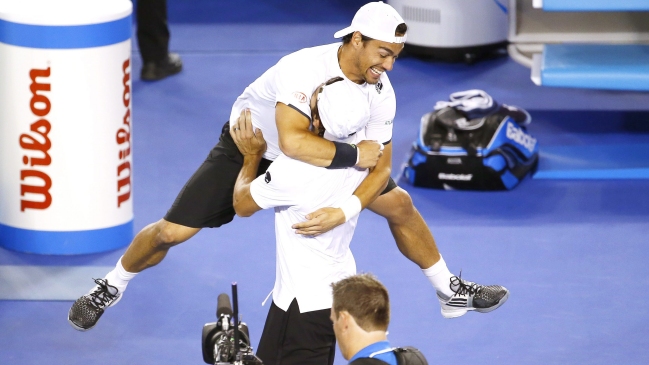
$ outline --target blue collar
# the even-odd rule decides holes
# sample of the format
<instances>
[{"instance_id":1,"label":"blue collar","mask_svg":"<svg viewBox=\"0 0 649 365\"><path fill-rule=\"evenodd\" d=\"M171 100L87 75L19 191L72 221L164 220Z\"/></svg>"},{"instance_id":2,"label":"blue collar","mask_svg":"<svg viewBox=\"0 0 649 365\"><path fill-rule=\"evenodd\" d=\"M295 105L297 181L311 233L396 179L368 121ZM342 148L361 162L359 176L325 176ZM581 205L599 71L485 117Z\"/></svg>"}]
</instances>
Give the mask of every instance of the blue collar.
<instances>
[{"instance_id":1,"label":"blue collar","mask_svg":"<svg viewBox=\"0 0 649 365\"><path fill-rule=\"evenodd\" d=\"M362 358L369 358L371 354L382 350L391 349L391 347L388 341L378 341L380 342L373 343L357 352L349 361L350 363L357 359ZM373 358L383 361L391 365L397 365L396 356L393 351L389 351L373 356Z\"/></svg>"}]
</instances>

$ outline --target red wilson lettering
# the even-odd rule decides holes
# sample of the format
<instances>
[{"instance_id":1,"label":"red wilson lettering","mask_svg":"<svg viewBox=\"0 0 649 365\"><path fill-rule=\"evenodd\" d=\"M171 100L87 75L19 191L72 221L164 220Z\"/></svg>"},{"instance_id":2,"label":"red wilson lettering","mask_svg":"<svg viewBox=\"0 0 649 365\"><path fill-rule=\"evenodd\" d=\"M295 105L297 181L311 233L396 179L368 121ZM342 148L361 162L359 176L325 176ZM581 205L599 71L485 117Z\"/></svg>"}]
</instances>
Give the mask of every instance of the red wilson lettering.
<instances>
[{"instance_id":1,"label":"red wilson lettering","mask_svg":"<svg viewBox=\"0 0 649 365\"><path fill-rule=\"evenodd\" d=\"M126 109L124 114L122 127L116 132L116 141L119 147L119 157L120 163L117 168L117 204L118 208L125 202L130 199L131 191L131 167L130 163L127 159L130 154L131 149L130 134L131 129L130 124L131 115L130 110L131 93L129 84L130 78L130 58L123 62L123 77L122 81L123 85L123 93L122 98L123 104Z\"/></svg>"},{"instance_id":2,"label":"red wilson lettering","mask_svg":"<svg viewBox=\"0 0 649 365\"><path fill-rule=\"evenodd\" d=\"M50 166L52 159L48 152L52 145L49 135L51 128L50 122L46 118L51 109L51 102L45 93L51 91L51 86L46 80L50 75L50 68L45 69L33 69L28 73L31 80L30 89L31 97L29 106L32 112L38 119L30 125L30 132L21 134L19 138L19 143L24 152L22 163L30 169L22 169L20 174L21 186L21 211L28 209L45 210L52 204L52 198L50 191L52 181L49 175L35 167L42 166ZM28 201L29 197L37 199Z\"/></svg>"}]
</instances>

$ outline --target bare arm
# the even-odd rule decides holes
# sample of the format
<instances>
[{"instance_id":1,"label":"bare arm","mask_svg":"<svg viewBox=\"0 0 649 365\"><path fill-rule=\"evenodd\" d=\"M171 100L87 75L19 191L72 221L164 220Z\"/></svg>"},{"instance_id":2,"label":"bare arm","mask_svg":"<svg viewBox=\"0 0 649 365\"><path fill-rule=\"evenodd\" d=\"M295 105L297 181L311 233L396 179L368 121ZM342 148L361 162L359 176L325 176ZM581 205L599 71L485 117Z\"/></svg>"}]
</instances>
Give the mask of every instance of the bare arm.
<instances>
[{"instance_id":1,"label":"bare arm","mask_svg":"<svg viewBox=\"0 0 649 365\"><path fill-rule=\"evenodd\" d=\"M354 194L360 199L362 208L363 210L376 199L386 187L391 173L392 150L392 146L391 142L384 146L383 153L377 164L354 192Z\"/></svg>"},{"instance_id":2,"label":"bare arm","mask_svg":"<svg viewBox=\"0 0 649 365\"><path fill-rule=\"evenodd\" d=\"M315 135L309 130L310 120L304 115L291 107L281 103L277 103L275 118L278 130L279 140L279 146L283 153L290 157L316 166L325 167L330 165L335 153L334 143Z\"/></svg>"},{"instance_id":3,"label":"bare arm","mask_svg":"<svg viewBox=\"0 0 649 365\"><path fill-rule=\"evenodd\" d=\"M309 130L310 120L303 114L283 103L277 103L275 116L279 139L279 146L283 153L291 158L299 160L315 166L326 167L330 165L334 157L336 150L333 142L320 137L316 135ZM382 153L378 142L368 141L363 141L357 145L360 155L357 166L363 168L370 168L375 166Z\"/></svg>"},{"instance_id":4,"label":"bare arm","mask_svg":"<svg viewBox=\"0 0 649 365\"><path fill-rule=\"evenodd\" d=\"M239 121L236 126L230 129L230 133L233 139L243 156L243 165L240 171L234 188L233 199L233 206L237 215L243 217L248 217L261 209L254 200L250 192L250 186L253 180L255 180L259 165L266 148L266 144L260 129L253 130L249 111L245 110L241 114Z\"/></svg>"},{"instance_id":5,"label":"bare arm","mask_svg":"<svg viewBox=\"0 0 649 365\"><path fill-rule=\"evenodd\" d=\"M252 197L250 191L250 183L256 178L256 174L261 157L257 158L250 156L246 156L244 159L244 163L238 177L234 188L233 201L233 206L237 215L241 217L248 217L261 209L256 203Z\"/></svg>"}]
</instances>

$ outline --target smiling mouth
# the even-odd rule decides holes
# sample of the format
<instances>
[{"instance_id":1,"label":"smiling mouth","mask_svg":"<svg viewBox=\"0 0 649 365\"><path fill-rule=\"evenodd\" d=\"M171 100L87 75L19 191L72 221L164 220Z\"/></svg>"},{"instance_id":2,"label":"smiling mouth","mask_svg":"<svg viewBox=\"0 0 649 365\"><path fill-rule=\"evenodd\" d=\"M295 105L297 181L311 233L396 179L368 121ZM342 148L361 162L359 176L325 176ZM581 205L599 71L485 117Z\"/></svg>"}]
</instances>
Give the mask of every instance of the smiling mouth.
<instances>
[{"instance_id":1,"label":"smiling mouth","mask_svg":"<svg viewBox=\"0 0 649 365\"><path fill-rule=\"evenodd\" d=\"M385 71L381 71L373 67L370 67L369 69L371 74L377 78L381 76L381 74Z\"/></svg>"}]
</instances>

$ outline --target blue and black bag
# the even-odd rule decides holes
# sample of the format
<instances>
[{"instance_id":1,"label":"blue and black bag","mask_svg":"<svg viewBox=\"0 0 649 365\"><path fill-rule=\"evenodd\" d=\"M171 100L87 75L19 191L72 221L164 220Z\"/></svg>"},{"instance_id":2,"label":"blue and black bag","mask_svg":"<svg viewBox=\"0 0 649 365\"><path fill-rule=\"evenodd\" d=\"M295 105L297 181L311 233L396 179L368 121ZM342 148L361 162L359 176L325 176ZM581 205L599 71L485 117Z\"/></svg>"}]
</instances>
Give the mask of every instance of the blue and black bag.
<instances>
[{"instance_id":1,"label":"blue and black bag","mask_svg":"<svg viewBox=\"0 0 649 365\"><path fill-rule=\"evenodd\" d=\"M487 190L509 190L515 187L529 174L535 172L538 162L538 141L528 133L526 127L531 121L530 115L524 109L497 103L483 90L470 90L451 94L450 101L437 102L434 112L425 114L422 118L420 131L403 172L404 178L416 186L444 189Z\"/></svg>"}]
</instances>

